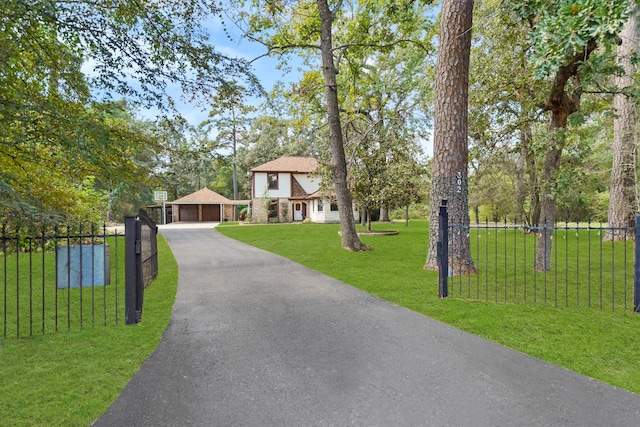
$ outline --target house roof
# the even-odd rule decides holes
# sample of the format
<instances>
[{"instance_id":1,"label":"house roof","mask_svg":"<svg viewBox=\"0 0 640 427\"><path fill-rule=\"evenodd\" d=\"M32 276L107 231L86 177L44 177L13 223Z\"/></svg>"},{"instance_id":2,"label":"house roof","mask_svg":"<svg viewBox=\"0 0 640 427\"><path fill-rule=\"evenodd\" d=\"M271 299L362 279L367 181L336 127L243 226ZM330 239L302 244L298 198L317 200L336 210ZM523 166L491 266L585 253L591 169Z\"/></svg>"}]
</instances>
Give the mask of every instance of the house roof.
<instances>
[{"instance_id":1,"label":"house roof","mask_svg":"<svg viewBox=\"0 0 640 427\"><path fill-rule=\"evenodd\" d=\"M237 200L233 201L205 187L195 192L171 202L173 204L248 204L251 202L247 200Z\"/></svg>"},{"instance_id":2,"label":"house roof","mask_svg":"<svg viewBox=\"0 0 640 427\"><path fill-rule=\"evenodd\" d=\"M304 173L310 173L315 171L318 167L318 162L315 158L307 157L284 156L272 161L263 164L252 169L251 172L281 172Z\"/></svg>"},{"instance_id":3,"label":"house roof","mask_svg":"<svg viewBox=\"0 0 640 427\"><path fill-rule=\"evenodd\" d=\"M330 199L336 201L337 197L335 193L328 193L321 191L323 190L319 190L309 195L309 199L310 198Z\"/></svg>"}]
</instances>

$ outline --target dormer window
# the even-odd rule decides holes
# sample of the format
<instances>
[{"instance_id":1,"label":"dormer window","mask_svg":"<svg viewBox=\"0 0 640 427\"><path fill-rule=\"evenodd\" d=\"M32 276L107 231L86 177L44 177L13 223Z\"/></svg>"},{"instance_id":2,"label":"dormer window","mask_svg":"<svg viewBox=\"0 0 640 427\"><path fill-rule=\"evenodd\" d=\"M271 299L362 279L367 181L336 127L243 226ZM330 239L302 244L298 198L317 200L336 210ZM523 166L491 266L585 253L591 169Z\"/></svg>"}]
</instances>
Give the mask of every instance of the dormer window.
<instances>
[{"instance_id":1,"label":"dormer window","mask_svg":"<svg viewBox=\"0 0 640 427\"><path fill-rule=\"evenodd\" d=\"M267 175L268 189L271 190L277 190L278 188L278 174L276 173L268 173Z\"/></svg>"}]
</instances>

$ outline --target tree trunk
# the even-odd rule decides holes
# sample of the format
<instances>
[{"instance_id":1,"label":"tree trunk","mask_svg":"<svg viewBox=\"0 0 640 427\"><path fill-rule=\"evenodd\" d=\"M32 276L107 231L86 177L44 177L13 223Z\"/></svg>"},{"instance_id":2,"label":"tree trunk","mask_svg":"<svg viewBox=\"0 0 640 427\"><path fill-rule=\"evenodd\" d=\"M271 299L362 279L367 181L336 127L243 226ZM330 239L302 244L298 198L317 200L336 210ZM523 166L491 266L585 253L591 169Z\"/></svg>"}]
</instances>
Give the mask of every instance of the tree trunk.
<instances>
[{"instance_id":1,"label":"tree trunk","mask_svg":"<svg viewBox=\"0 0 640 427\"><path fill-rule=\"evenodd\" d=\"M564 136L561 132L557 132L566 127L566 117L564 124L561 129L557 127L556 118L554 114L551 130L554 146L547 154L545 160L542 179L545 184L542 193L540 212L540 220L537 224L539 228L538 233L539 237L536 251L535 268L539 271L549 271L551 267L552 234L556 219L556 209L557 205L555 197L556 191L555 176L560 164L561 156L565 141Z\"/></svg>"},{"instance_id":2,"label":"tree trunk","mask_svg":"<svg viewBox=\"0 0 640 427\"><path fill-rule=\"evenodd\" d=\"M441 12L440 35L435 80L434 143L433 175L431 194L430 233L429 249L425 269L437 270L438 211L442 200L447 200L450 226L469 226L468 185L468 145L467 136L469 63L471 39L473 0L443 0ZM471 257L469 233L455 228L449 235L449 265L455 275L470 274L477 272Z\"/></svg>"},{"instance_id":3,"label":"tree trunk","mask_svg":"<svg viewBox=\"0 0 640 427\"><path fill-rule=\"evenodd\" d=\"M232 135L233 145L233 200L238 200L238 193L237 170L237 164L236 160L237 156L237 136L235 124L235 111L232 111L233 123ZM233 221L236 221L238 217L238 206L234 204L233 211Z\"/></svg>"},{"instance_id":4,"label":"tree trunk","mask_svg":"<svg viewBox=\"0 0 640 427\"><path fill-rule=\"evenodd\" d=\"M518 159L516 169L516 223L521 224L526 224L530 225L532 223L527 221L527 214L525 208L526 200L528 194L530 199L530 213L534 210L537 205L533 203L533 193L535 186L536 173L534 169L535 165L533 157L530 152L530 148L532 140L532 130L530 125L526 125L520 131L520 146ZM529 182L525 181L527 176L529 177Z\"/></svg>"},{"instance_id":5,"label":"tree trunk","mask_svg":"<svg viewBox=\"0 0 640 427\"><path fill-rule=\"evenodd\" d=\"M379 222L390 222L388 210L389 209L385 206L381 206L380 209L380 213Z\"/></svg>"},{"instance_id":6,"label":"tree trunk","mask_svg":"<svg viewBox=\"0 0 640 427\"><path fill-rule=\"evenodd\" d=\"M360 240L357 233L354 219L352 198L350 193L340 117L337 89L336 69L334 64L332 38L332 26L334 18L333 12L329 9L328 0L317 0L317 4L321 21L321 31L320 45L322 60L322 67L327 108L329 132L331 151L331 165L340 218L342 242L342 248L353 251L360 251L368 249Z\"/></svg>"},{"instance_id":7,"label":"tree trunk","mask_svg":"<svg viewBox=\"0 0 640 427\"><path fill-rule=\"evenodd\" d=\"M516 198L515 207L515 220L516 224L523 224L525 215L525 197L526 199L525 178L526 173L525 164L525 149L523 139L521 135L520 142L520 148L516 167L515 200Z\"/></svg>"},{"instance_id":8,"label":"tree trunk","mask_svg":"<svg viewBox=\"0 0 640 427\"><path fill-rule=\"evenodd\" d=\"M549 271L551 267L552 235L556 220L556 177L566 139L565 132L569 116L579 110L581 97L583 90L578 75L580 65L589 58L590 54L596 49L597 45L594 39L588 41L583 51L578 52L569 62L558 69L549 95L545 106L551 113L551 120L549 131L551 145L546 155L542 173L540 219L536 252L535 267L536 271ZM570 95L566 89L568 80L572 78L573 90Z\"/></svg>"},{"instance_id":9,"label":"tree trunk","mask_svg":"<svg viewBox=\"0 0 640 427\"><path fill-rule=\"evenodd\" d=\"M534 226L540 222L540 191L535 154L531 151L531 144L533 139L531 125L526 125L520 132L520 150L517 164L516 197L516 223L530 226ZM525 207L528 198L528 211Z\"/></svg>"},{"instance_id":10,"label":"tree trunk","mask_svg":"<svg viewBox=\"0 0 640 427\"><path fill-rule=\"evenodd\" d=\"M409 223L409 207L408 203L405 207L405 227L408 227Z\"/></svg>"},{"instance_id":11,"label":"tree trunk","mask_svg":"<svg viewBox=\"0 0 640 427\"><path fill-rule=\"evenodd\" d=\"M608 228L604 240L622 240L631 236L623 230L611 230L611 228L622 228L634 225L634 215L636 204L635 190L636 186L635 171L635 158L636 146L635 142L636 112L636 107L633 99L623 93L614 94L613 104L615 116L614 121L614 136L612 148L613 156L613 161L610 182L610 196L608 214ZM616 87L620 90L634 86L634 75L636 68L632 62L635 46L640 36L637 26L637 19L633 2L629 5L632 10L623 30L620 35L622 41L617 50L618 63L624 70L624 74L615 77Z\"/></svg>"}]
</instances>

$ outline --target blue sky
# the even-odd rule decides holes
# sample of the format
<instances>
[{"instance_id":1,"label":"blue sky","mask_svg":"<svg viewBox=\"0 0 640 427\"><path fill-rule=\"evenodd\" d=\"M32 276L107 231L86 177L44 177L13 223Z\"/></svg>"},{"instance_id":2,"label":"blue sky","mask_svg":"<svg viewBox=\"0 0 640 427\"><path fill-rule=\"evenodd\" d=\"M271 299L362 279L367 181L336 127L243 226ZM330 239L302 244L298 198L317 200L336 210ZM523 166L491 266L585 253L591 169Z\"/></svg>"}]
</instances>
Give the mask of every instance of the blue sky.
<instances>
[{"instance_id":1,"label":"blue sky","mask_svg":"<svg viewBox=\"0 0 640 427\"><path fill-rule=\"evenodd\" d=\"M217 51L231 58L239 58L252 61L253 72L259 79L265 90L269 92L278 81L296 81L299 75L294 67L287 75L277 68L278 61L271 57L263 56L266 50L262 45L242 38L239 30L235 28L227 28L233 39L230 39L219 21L212 21L209 26L210 36L210 42L214 44ZM191 103L184 102L180 97L180 87L173 85L168 88L168 93L176 100L178 109L182 116L191 124L196 126L207 118L208 110ZM153 119L157 111L152 110L142 115ZM253 102L257 104L262 101L254 99Z\"/></svg>"}]
</instances>

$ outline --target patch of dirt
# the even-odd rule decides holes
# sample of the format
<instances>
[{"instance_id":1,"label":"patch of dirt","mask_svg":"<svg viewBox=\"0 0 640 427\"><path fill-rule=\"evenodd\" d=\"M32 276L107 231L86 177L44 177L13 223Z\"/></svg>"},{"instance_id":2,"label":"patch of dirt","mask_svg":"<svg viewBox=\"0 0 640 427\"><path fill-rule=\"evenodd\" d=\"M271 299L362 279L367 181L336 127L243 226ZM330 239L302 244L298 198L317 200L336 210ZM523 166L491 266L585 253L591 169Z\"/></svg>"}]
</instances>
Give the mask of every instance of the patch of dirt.
<instances>
[{"instance_id":1,"label":"patch of dirt","mask_svg":"<svg viewBox=\"0 0 640 427\"><path fill-rule=\"evenodd\" d=\"M373 231L364 231L358 232L358 235L373 236L389 236L398 235L400 231L395 231L391 230L389 231L375 230Z\"/></svg>"},{"instance_id":2,"label":"patch of dirt","mask_svg":"<svg viewBox=\"0 0 640 427\"><path fill-rule=\"evenodd\" d=\"M398 235L400 231L395 231L391 230L387 231L378 230L374 230L372 231L359 231L356 233L360 236L389 236ZM337 231L339 235L342 235L341 231Z\"/></svg>"}]
</instances>

